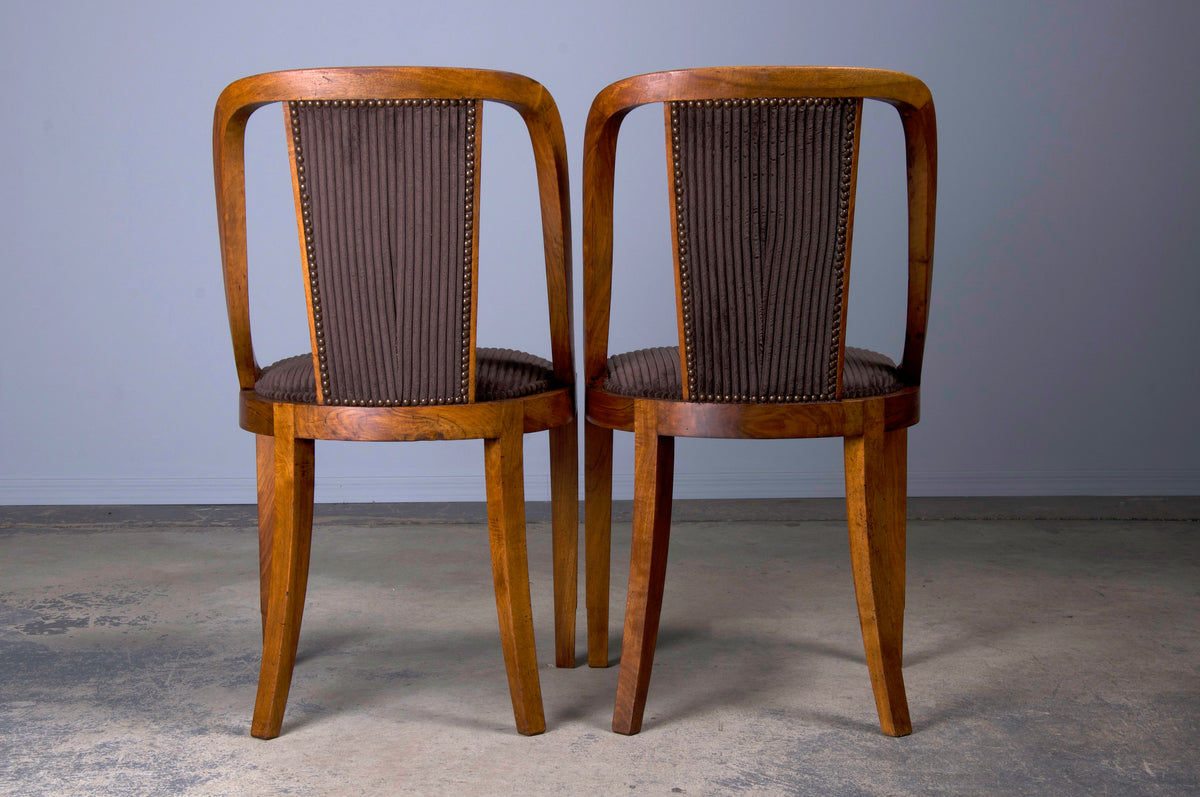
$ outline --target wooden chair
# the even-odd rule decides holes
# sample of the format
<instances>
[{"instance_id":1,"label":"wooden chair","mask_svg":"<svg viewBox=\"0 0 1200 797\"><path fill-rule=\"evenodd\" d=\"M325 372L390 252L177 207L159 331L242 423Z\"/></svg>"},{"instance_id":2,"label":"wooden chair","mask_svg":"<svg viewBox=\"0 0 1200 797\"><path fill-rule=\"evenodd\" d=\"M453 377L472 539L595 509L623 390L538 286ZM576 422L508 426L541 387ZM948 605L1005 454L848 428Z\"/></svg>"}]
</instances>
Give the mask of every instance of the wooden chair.
<instances>
[{"instance_id":1,"label":"wooden chair","mask_svg":"<svg viewBox=\"0 0 1200 797\"><path fill-rule=\"evenodd\" d=\"M595 98L587 121L584 158L584 227L586 568L589 665L607 666L613 429L633 432L635 441L633 545L613 730L627 735L640 731L661 610L669 533L675 437L788 438L844 437L851 559L868 666L883 733L898 736L912 732L901 674L905 542L906 428L916 423L933 251L936 168L935 113L930 93L918 79L894 72L843 68L702 68L644 75L613 83ZM680 345L609 356L615 152L621 121L634 107L664 102ZM882 100L900 111L908 164L908 303L903 359L898 367L882 355L844 345L860 111L864 99Z\"/></svg>"},{"instance_id":2,"label":"wooden chair","mask_svg":"<svg viewBox=\"0 0 1200 797\"><path fill-rule=\"evenodd\" d=\"M577 429L574 410L569 205L566 148L558 110L550 94L537 82L515 74L452 68L342 68L283 72L247 77L228 86L217 101L214 123L214 169L227 304L240 389L240 426L257 435L258 506L264 650L251 734L265 739L278 736L290 685L306 589L312 521L315 439L391 441L483 438L491 557L501 638L517 729L522 734L539 734L545 727L534 643L526 553L522 455L524 433L550 430L556 664L573 667L577 540ZM513 350L476 348L477 268L476 215L483 101L511 106L524 118L533 148L542 220L552 361ZM249 115L268 103L284 103L313 350L262 368L254 358L248 309L244 134Z\"/></svg>"}]
</instances>

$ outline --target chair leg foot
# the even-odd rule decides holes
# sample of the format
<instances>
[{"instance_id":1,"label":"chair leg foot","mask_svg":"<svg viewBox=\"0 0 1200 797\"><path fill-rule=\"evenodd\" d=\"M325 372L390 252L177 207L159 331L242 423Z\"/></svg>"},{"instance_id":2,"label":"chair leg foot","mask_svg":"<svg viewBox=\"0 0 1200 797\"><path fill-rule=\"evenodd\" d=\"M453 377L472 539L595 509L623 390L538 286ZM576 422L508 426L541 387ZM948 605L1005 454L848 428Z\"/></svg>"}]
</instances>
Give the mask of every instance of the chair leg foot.
<instances>
[{"instance_id":1,"label":"chair leg foot","mask_svg":"<svg viewBox=\"0 0 1200 797\"><path fill-rule=\"evenodd\" d=\"M661 613L668 549L673 479L674 437L659 437L653 407L635 407L635 488L633 534L629 583L617 694L612 727L615 733L636 734L641 729Z\"/></svg>"},{"instance_id":2,"label":"chair leg foot","mask_svg":"<svg viewBox=\"0 0 1200 797\"><path fill-rule=\"evenodd\" d=\"M285 412L276 411L274 450L275 456L273 530L270 555L271 573L261 667L251 732L254 737L269 739L279 735L292 677L305 599L311 545L314 467L314 441L293 438L291 419Z\"/></svg>"},{"instance_id":3,"label":"chair leg foot","mask_svg":"<svg viewBox=\"0 0 1200 797\"><path fill-rule=\"evenodd\" d=\"M612 465L613 430L585 422L585 578L587 625L588 663L590 667L608 667L609 605L611 541Z\"/></svg>"},{"instance_id":4,"label":"chair leg foot","mask_svg":"<svg viewBox=\"0 0 1200 797\"><path fill-rule=\"evenodd\" d=\"M890 736L905 736L912 730L902 674L902 643L905 594L906 430L883 431L882 402L869 415L863 436L845 439L845 451L850 547L856 595L868 668L882 732Z\"/></svg>"},{"instance_id":5,"label":"chair leg foot","mask_svg":"<svg viewBox=\"0 0 1200 797\"><path fill-rule=\"evenodd\" d=\"M546 730L535 650L525 535L522 447L523 443L521 409L506 408L502 426L506 430L502 437L484 440L485 451L489 536L496 601L503 652L517 731L524 735L536 735Z\"/></svg>"},{"instance_id":6,"label":"chair leg foot","mask_svg":"<svg viewBox=\"0 0 1200 797\"><path fill-rule=\"evenodd\" d=\"M577 422L573 420L570 424L550 429L550 464L551 470L555 652L556 667L572 669L575 665L576 620L578 597L578 551L579 529L578 464L578 433Z\"/></svg>"}]
</instances>

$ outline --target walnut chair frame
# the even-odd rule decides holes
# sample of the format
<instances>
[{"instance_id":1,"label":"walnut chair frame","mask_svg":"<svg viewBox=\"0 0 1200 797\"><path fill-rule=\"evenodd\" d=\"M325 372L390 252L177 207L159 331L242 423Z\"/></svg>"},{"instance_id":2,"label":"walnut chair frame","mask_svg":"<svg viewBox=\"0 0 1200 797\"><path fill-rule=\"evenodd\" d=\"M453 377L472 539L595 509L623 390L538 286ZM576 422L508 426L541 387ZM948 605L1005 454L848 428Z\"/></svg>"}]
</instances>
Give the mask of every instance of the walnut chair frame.
<instances>
[{"instance_id":1,"label":"walnut chair frame","mask_svg":"<svg viewBox=\"0 0 1200 797\"><path fill-rule=\"evenodd\" d=\"M936 128L934 108L927 86L912 76L883 70L815 67L740 67L684 70L643 75L613 83L595 98L587 121L584 152L585 474L586 597L589 665L607 667L613 430L633 431L635 442L635 487L632 552L613 731L634 734L641 728L661 611L669 535L675 437L744 438L843 437L851 561L868 668L882 731L894 737L909 734L911 725L901 672L905 558L906 428L918 422L920 377L930 296L936 193ZM678 128L672 118L690 108L828 104L827 99L847 105L851 124L846 135L841 182L842 237L838 239L841 269L833 299L828 389L821 396L783 387L778 395L713 395L693 379L697 368L690 325L704 323L685 270L690 253L683 220ZM680 350L660 349L658 366L642 356L641 369L669 371L675 394L622 373L622 354L610 359L608 350L613 256L613 189L617 137L623 119L634 107L664 103L669 166L674 163L672 205ZM882 356L846 348L842 332L848 276L857 151L853 124L864 99L881 100L898 110L906 144L908 241L907 319L902 360L898 367ZM851 390L851 366L873 373L874 383Z\"/></svg>"},{"instance_id":2,"label":"walnut chair frame","mask_svg":"<svg viewBox=\"0 0 1200 797\"><path fill-rule=\"evenodd\" d=\"M556 103L541 84L517 74L470 69L385 67L300 70L257 75L230 83L217 102L214 120L214 170L227 307L240 389L240 426L256 435L261 599L264 647L251 734L269 739L279 735L294 665L306 588L312 525L315 440L397 441L475 439L484 440L489 539L501 640L517 731L535 735L545 729L534 642L526 552L522 449L524 433L550 430L556 664L562 668L574 666L578 518L577 429L575 417L569 193L565 139ZM477 247L456 256L468 284L463 295L462 392L447 400L340 400L330 392L316 282L306 285L313 352L293 359L294 370L317 393L303 398L263 395L262 379L273 367L261 368L254 355L249 312L244 149L245 127L252 112L265 105L282 102L295 130L297 107L390 107L404 105L463 106L469 123L457 123L468 145L459 149L467 163L465 225L469 242L478 190L476 132L484 101L508 105L523 117L533 147L541 214L553 364L531 357L516 366L541 372L542 381L522 395L491 400L476 394L480 364L475 345ZM298 166L298 138L289 143L306 284L313 254L302 200L304 165Z\"/></svg>"}]
</instances>

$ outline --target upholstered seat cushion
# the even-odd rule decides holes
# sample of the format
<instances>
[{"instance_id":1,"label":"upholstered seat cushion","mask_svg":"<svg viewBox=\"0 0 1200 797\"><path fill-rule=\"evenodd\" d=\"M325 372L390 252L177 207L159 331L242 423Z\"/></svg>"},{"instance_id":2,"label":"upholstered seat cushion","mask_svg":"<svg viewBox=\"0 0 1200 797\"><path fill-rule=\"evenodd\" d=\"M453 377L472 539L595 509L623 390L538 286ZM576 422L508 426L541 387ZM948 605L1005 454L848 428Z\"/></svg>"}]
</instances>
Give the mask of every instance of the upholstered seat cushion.
<instances>
[{"instance_id":1,"label":"upholstered seat cushion","mask_svg":"<svg viewBox=\"0 0 1200 797\"><path fill-rule=\"evenodd\" d=\"M679 350L673 346L638 350L614 356L609 359L605 389L621 395L651 398L682 399L682 383ZM888 393L904 387L895 364L884 355L864 349L846 347L843 374L843 393L845 398L861 398Z\"/></svg>"},{"instance_id":2,"label":"upholstered seat cushion","mask_svg":"<svg viewBox=\"0 0 1200 797\"><path fill-rule=\"evenodd\" d=\"M492 348L476 348L476 402L516 398L541 392L556 386L551 361L517 350ZM255 386L255 392L266 399L299 403L316 403L316 391L312 355L304 354L284 359L264 368Z\"/></svg>"}]
</instances>

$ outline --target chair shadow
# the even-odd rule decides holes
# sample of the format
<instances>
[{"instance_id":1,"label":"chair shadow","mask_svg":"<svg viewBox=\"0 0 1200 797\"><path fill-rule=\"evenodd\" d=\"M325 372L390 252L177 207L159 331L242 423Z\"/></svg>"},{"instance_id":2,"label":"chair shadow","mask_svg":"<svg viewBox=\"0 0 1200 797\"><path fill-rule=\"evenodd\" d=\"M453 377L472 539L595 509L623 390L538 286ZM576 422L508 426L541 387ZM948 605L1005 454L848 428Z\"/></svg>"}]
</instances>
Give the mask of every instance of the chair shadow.
<instances>
[{"instance_id":1,"label":"chair shadow","mask_svg":"<svg viewBox=\"0 0 1200 797\"><path fill-rule=\"evenodd\" d=\"M798 683L794 678L795 666L771 665L772 661L807 659L832 659L861 668L861 691L855 694L875 709L863 650L813 639L779 641L767 635L729 634L714 635L706 626L671 625L660 628L656 648L655 662L658 666L652 673L646 711L646 727L668 727L701 716L744 704L748 698L781 689L819 688L820 684L813 677ZM977 624L937 644L916 642L916 651L904 657L905 668L946 660L984 645L993 645L1015 630L1014 623L998 620L988 624ZM931 730L974 713L983 695L942 695L934 704L912 705L910 688L910 709L915 709L914 731ZM851 731L879 733L879 725L816 709L800 709L803 715L824 726ZM729 674L717 685L696 686L696 674L713 667L725 668ZM610 701L615 698L615 681L620 661L621 638L610 637L609 668L614 674ZM671 711L661 714L653 713L656 696L672 695ZM683 666L661 666L670 657L685 657ZM730 662L729 652L741 650L752 654ZM1003 685L993 684L986 689L990 695L1003 690Z\"/></svg>"},{"instance_id":2,"label":"chair shadow","mask_svg":"<svg viewBox=\"0 0 1200 797\"><path fill-rule=\"evenodd\" d=\"M389 701L395 706L399 720L406 716L479 731L515 732L512 721L510 696L498 632L467 630L443 633L413 630L383 637L376 633L315 628L308 638L302 630L297 660L282 733L298 730L351 714L362 713ZM504 718L492 723L475 710L481 700L489 701L489 714ZM438 711L421 706L421 694L437 693ZM313 666L323 659L329 662L324 673L318 674L314 683ZM461 685L465 683L480 694L464 693ZM297 685L306 681L303 693L297 694ZM461 715L454 709L462 706Z\"/></svg>"}]
</instances>

